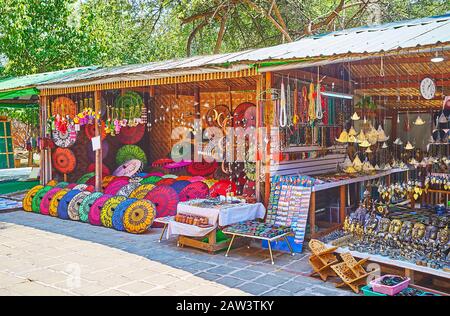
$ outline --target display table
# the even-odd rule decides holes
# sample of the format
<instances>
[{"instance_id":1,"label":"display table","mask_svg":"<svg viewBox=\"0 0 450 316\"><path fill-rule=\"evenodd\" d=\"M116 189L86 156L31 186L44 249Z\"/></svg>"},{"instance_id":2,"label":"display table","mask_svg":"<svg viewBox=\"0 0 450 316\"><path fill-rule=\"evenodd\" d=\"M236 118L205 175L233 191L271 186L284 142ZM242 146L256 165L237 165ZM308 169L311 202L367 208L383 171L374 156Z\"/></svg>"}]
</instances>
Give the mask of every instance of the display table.
<instances>
[{"instance_id":1,"label":"display table","mask_svg":"<svg viewBox=\"0 0 450 316\"><path fill-rule=\"evenodd\" d=\"M259 218L264 218L266 211L262 203L257 203L253 204L243 203L236 204L226 203L208 206L197 206L206 200L193 200L179 203L177 209L177 214L188 214L198 216L203 216L208 218L209 227L200 227L188 224L177 222L173 219L168 222L167 231L167 238L176 235L178 236L178 246L189 246L205 250L210 252L214 252L228 247L229 241L218 243L216 241L216 234L218 227L222 227L248 220L253 220ZM208 237L208 242L203 242L200 238Z\"/></svg>"},{"instance_id":2,"label":"display table","mask_svg":"<svg viewBox=\"0 0 450 316\"><path fill-rule=\"evenodd\" d=\"M345 212L345 208L347 204L346 194L348 185L369 181L384 177L387 177L387 183L390 183L390 176L394 174L405 172L409 172L409 169L396 168L389 170L377 172L376 174L370 175L366 175L343 180L323 183L314 185L311 196L309 220L311 231L311 238L317 238L321 236L329 233L340 228L346 215ZM333 225L319 234L315 231L316 221L316 192L327 190L334 188L339 188L339 223Z\"/></svg>"}]
</instances>

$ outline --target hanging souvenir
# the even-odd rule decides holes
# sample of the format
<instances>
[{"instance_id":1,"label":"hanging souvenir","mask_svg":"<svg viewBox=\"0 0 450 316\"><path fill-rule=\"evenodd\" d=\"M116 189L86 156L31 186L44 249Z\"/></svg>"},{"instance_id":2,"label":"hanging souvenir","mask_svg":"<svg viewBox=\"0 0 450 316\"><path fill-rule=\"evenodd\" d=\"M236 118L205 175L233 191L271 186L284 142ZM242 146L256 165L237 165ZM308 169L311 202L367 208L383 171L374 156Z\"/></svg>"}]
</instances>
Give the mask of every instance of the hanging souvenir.
<instances>
[{"instance_id":1,"label":"hanging souvenir","mask_svg":"<svg viewBox=\"0 0 450 316\"><path fill-rule=\"evenodd\" d=\"M315 97L314 99L315 93L315 88L313 83L310 83L309 89L308 100L308 112L309 120L310 124L312 124L316 118L315 101Z\"/></svg>"},{"instance_id":2,"label":"hanging souvenir","mask_svg":"<svg viewBox=\"0 0 450 316\"><path fill-rule=\"evenodd\" d=\"M77 114L77 107L74 101L67 97L61 96L52 101L51 104L51 113L56 113L63 117L68 116L73 119Z\"/></svg>"},{"instance_id":3,"label":"hanging souvenir","mask_svg":"<svg viewBox=\"0 0 450 316\"><path fill-rule=\"evenodd\" d=\"M282 127L286 127L287 125L286 106L286 94L285 87L283 79L281 83L280 94L280 103L279 122L279 126Z\"/></svg>"},{"instance_id":4,"label":"hanging souvenir","mask_svg":"<svg viewBox=\"0 0 450 316\"><path fill-rule=\"evenodd\" d=\"M53 132L52 130L52 138L55 145L62 148L66 148L70 147L74 145L76 141L76 132L74 138L71 132L62 132L58 130L54 130Z\"/></svg>"}]
</instances>

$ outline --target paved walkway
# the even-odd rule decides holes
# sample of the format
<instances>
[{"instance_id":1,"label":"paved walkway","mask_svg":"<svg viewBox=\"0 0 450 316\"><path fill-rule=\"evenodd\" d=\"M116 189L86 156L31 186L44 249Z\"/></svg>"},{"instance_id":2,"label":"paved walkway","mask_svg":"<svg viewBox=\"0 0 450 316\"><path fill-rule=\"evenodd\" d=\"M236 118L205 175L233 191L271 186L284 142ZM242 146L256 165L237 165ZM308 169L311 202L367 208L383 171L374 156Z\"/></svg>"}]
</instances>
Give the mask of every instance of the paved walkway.
<instances>
[{"instance_id":1,"label":"paved walkway","mask_svg":"<svg viewBox=\"0 0 450 316\"><path fill-rule=\"evenodd\" d=\"M158 244L160 229L155 229L144 235L134 235L78 222L68 221L23 211L0 213L0 295L252 295L352 295L351 291L336 289L331 282L326 283L307 276L311 270L306 259L307 254L298 254L293 257L286 254L276 253L275 265L271 265L266 252L262 249L245 247L232 251L230 257L225 258L223 253L212 255L190 248L177 248L174 240L164 241Z\"/></svg>"}]
</instances>

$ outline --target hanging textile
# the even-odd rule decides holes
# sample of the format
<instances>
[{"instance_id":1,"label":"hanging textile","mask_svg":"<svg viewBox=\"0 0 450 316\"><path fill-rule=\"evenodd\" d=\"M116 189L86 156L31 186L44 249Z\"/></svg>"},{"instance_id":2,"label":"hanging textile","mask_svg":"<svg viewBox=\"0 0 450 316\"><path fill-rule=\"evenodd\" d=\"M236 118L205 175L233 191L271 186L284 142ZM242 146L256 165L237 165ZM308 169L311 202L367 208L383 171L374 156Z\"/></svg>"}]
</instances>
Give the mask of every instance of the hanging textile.
<instances>
[{"instance_id":1,"label":"hanging textile","mask_svg":"<svg viewBox=\"0 0 450 316\"><path fill-rule=\"evenodd\" d=\"M309 106L308 99L308 93L306 85L305 84L302 88L302 93L300 101L300 109L299 111L300 115L300 119L302 123L304 123L308 121L308 104Z\"/></svg>"},{"instance_id":2,"label":"hanging textile","mask_svg":"<svg viewBox=\"0 0 450 316\"><path fill-rule=\"evenodd\" d=\"M280 102L279 123L279 126L282 127L286 127L287 123L286 110L286 94L284 82L282 80L281 85L281 92L280 90L281 95Z\"/></svg>"},{"instance_id":3,"label":"hanging textile","mask_svg":"<svg viewBox=\"0 0 450 316\"><path fill-rule=\"evenodd\" d=\"M311 83L309 88L308 101L309 105L308 106L308 115L311 125L316 118L315 105L314 94L315 96L315 88L313 83Z\"/></svg>"},{"instance_id":4,"label":"hanging textile","mask_svg":"<svg viewBox=\"0 0 450 316\"><path fill-rule=\"evenodd\" d=\"M328 125L329 123L329 114L327 106L328 100L328 98L323 96L320 92L321 105L322 113L323 113L323 117L322 121L324 125ZM323 86L321 86L321 90L319 91L323 92L325 91L325 87Z\"/></svg>"}]
</instances>

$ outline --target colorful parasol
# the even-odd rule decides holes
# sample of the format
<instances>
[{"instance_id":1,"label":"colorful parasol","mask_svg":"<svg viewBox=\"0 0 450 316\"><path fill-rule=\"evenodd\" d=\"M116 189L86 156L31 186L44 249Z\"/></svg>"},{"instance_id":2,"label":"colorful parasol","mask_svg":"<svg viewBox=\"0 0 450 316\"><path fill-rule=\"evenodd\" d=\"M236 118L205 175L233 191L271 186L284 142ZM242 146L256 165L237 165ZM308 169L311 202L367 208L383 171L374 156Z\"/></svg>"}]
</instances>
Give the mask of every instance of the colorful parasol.
<instances>
[{"instance_id":1,"label":"colorful parasol","mask_svg":"<svg viewBox=\"0 0 450 316\"><path fill-rule=\"evenodd\" d=\"M210 195L211 197L215 197L219 195L225 196L230 192L236 193L236 187L235 183L229 180L221 180L216 183L210 188Z\"/></svg>"},{"instance_id":2,"label":"colorful parasol","mask_svg":"<svg viewBox=\"0 0 450 316\"><path fill-rule=\"evenodd\" d=\"M77 114L77 106L75 102L71 99L67 97L62 96L55 98L51 104L51 113L58 114L62 117L68 116L72 118L76 116Z\"/></svg>"},{"instance_id":3,"label":"colorful parasol","mask_svg":"<svg viewBox=\"0 0 450 316\"><path fill-rule=\"evenodd\" d=\"M91 140L95 135L95 124L86 124L85 127L85 133L88 139ZM103 120L101 123L101 126L99 126L100 130L101 138L102 142L105 139L106 135L105 127L105 123Z\"/></svg>"},{"instance_id":4,"label":"colorful parasol","mask_svg":"<svg viewBox=\"0 0 450 316\"><path fill-rule=\"evenodd\" d=\"M160 172L152 172L147 174L146 173L146 177L145 175L144 178L151 177L151 176L162 177L164 176L164 174Z\"/></svg>"},{"instance_id":5,"label":"colorful parasol","mask_svg":"<svg viewBox=\"0 0 450 316\"><path fill-rule=\"evenodd\" d=\"M94 162L95 160L95 153L92 148L92 144L89 142L86 144L87 148L87 154L89 161ZM106 141L102 141L101 145L102 149L102 160L104 160L107 156L109 152L109 143ZM93 172L95 170L95 166L94 164L94 168ZM87 170L88 172L90 171L88 170Z\"/></svg>"},{"instance_id":6,"label":"colorful parasol","mask_svg":"<svg viewBox=\"0 0 450 316\"><path fill-rule=\"evenodd\" d=\"M209 163L211 162L202 161L204 162L194 162L187 167L187 172L190 174L194 176L210 176L216 171L218 167L218 163L216 161Z\"/></svg>"},{"instance_id":7,"label":"colorful parasol","mask_svg":"<svg viewBox=\"0 0 450 316\"><path fill-rule=\"evenodd\" d=\"M145 153L139 146L133 145L125 145L119 149L116 155L116 161L117 165L121 165L128 161L135 159L141 161L144 166L147 165L147 158Z\"/></svg>"},{"instance_id":8,"label":"colorful parasol","mask_svg":"<svg viewBox=\"0 0 450 316\"><path fill-rule=\"evenodd\" d=\"M112 226L112 218L115 210L118 205L122 202L126 200L127 200L127 198L123 196L114 196L110 198L104 203L104 204L101 210L100 216L101 224L105 227L111 228Z\"/></svg>"},{"instance_id":9,"label":"colorful parasol","mask_svg":"<svg viewBox=\"0 0 450 316\"><path fill-rule=\"evenodd\" d=\"M151 177L144 178L141 182L141 184L154 184L160 181L162 178L158 176L149 176Z\"/></svg>"},{"instance_id":10,"label":"colorful parasol","mask_svg":"<svg viewBox=\"0 0 450 316\"><path fill-rule=\"evenodd\" d=\"M70 184L67 182L59 182L59 183L55 185L56 186L54 187L65 188Z\"/></svg>"},{"instance_id":11,"label":"colorful parasol","mask_svg":"<svg viewBox=\"0 0 450 316\"><path fill-rule=\"evenodd\" d=\"M81 192L82 191L76 190L71 190L66 194L62 197L58 205L57 210L58 217L62 219L69 219L68 211L68 207L70 202L77 194Z\"/></svg>"},{"instance_id":12,"label":"colorful parasol","mask_svg":"<svg viewBox=\"0 0 450 316\"><path fill-rule=\"evenodd\" d=\"M167 174L161 177L165 179L168 178L172 179L176 179L179 177L176 175L171 174Z\"/></svg>"},{"instance_id":13,"label":"colorful parasol","mask_svg":"<svg viewBox=\"0 0 450 316\"><path fill-rule=\"evenodd\" d=\"M108 176L104 176L102 180L102 186L103 190L105 189L112 180L116 178L115 176L109 175Z\"/></svg>"},{"instance_id":14,"label":"colorful parasol","mask_svg":"<svg viewBox=\"0 0 450 316\"><path fill-rule=\"evenodd\" d=\"M76 160L75 156L71 150L66 148L58 148L53 152L52 156L52 160L54 168L58 171L64 174L68 174L74 171L76 166Z\"/></svg>"},{"instance_id":15,"label":"colorful parasol","mask_svg":"<svg viewBox=\"0 0 450 316\"><path fill-rule=\"evenodd\" d=\"M130 193L129 197L132 198L143 199L149 191L150 191L155 188L155 185L151 184L142 184L139 186Z\"/></svg>"},{"instance_id":16,"label":"colorful parasol","mask_svg":"<svg viewBox=\"0 0 450 316\"><path fill-rule=\"evenodd\" d=\"M130 183L134 182L135 183L140 183L144 178L138 176L134 176L130 178Z\"/></svg>"},{"instance_id":17,"label":"colorful parasol","mask_svg":"<svg viewBox=\"0 0 450 316\"><path fill-rule=\"evenodd\" d=\"M191 178L191 176L178 176L176 180L179 181L189 181Z\"/></svg>"},{"instance_id":18,"label":"colorful parasol","mask_svg":"<svg viewBox=\"0 0 450 316\"><path fill-rule=\"evenodd\" d=\"M132 198L134 199L128 199L118 204L113 213L112 218L112 227L117 230L120 231L124 231L125 229L123 221L125 212L129 206L139 200Z\"/></svg>"},{"instance_id":19,"label":"colorful parasol","mask_svg":"<svg viewBox=\"0 0 450 316\"><path fill-rule=\"evenodd\" d=\"M180 193L182 189L184 189L187 185L192 184L188 181L184 180L180 181L178 181L174 182L171 186L177 193L178 194Z\"/></svg>"},{"instance_id":20,"label":"colorful parasol","mask_svg":"<svg viewBox=\"0 0 450 316\"><path fill-rule=\"evenodd\" d=\"M94 176L95 176L95 172L89 172L91 173L87 173L82 176L78 179L77 184L85 184L88 180Z\"/></svg>"},{"instance_id":21,"label":"colorful parasol","mask_svg":"<svg viewBox=\"0 0 450 316\"><path fill-rule=\"evenodd\" d=\"M206 180L201 181L208 185L209 188L211 188L214 184L218 182L218 180L214 179L204 179Z\"/></svg>"},{"instance_id":22,"label":"colorful parasol","mask_svg":"<svg viewBox=\"0 0 450 316\"><path fill-rule=\"evenodd\" d=\"M80 207L79 208L79 217L80 221L84 222L88 222L89 213L91 207L97 199L103 196L103 193L99 192L94 192L85 197L81 203Z\"/></svg>"},{"instance_id":23,"label":"colorful parasol","mask_svg":"<svg viewBox=\"0 0 450 316\"><path fill-rule=\"evenodd\" d=\"M145 133L145 125L143 124L139 124L133 127L126 126L121 128L120 131L119 135L117 137L122 144L128 145L132 145L138 143L143 137Z\"/></svg>"},{"instance_id":24,"label":"colorful parasol","mask_svg":"<svg viewBox=\"0 0 450 316\"><path fill-rule=\"evenodd\" d=\"M109 195L105 194L97 199L95 201L90 208L89 214L88 215L88 219L90 224L96 226L101 226L102 224L100 216L101 216L101 211L104 205L108 199L112 197L113 196Z\"/></svg>"},{"instance_id":25,"label":"colorful parasol","mask_svg":"<svg viewBox=\"0 0 450 316\"><path fill-rule=\"evenodd\" d=\"M22 203L24 211L31 212L32 210L32 201L34 197L40 190L44 188L44 186L42 185L37 185L29 190L23 199Z\"/></svg>"},{"instance_id":26,"label":"colorful parasol","mask_svg":"<svg viewBox=\"0 0 450 316\"><path fill-rule=\"evenodd\" d=\"M124 176L131 177L140 172L141 171L143 166L141 161L136 159L135 159L130 160L125 162L116 169L113 173L114 176Z\"/></svg>"},{"instance_id":27,"label":"colorful parasol","mask_svg":"<svg viewBox=\"0 0 450 316\"><path fill-rule=\"evenodd\" d=\"M244 102L244 103L239 104L236 108L233 113L233 126L236 127L241 127L245 128L252 125L248 125L252 122L251 121L247 123L247 119L246 114L246 112L250 119L250 114L254 111L255 115L254 114L255 119L254 119L256 122L256 107L254 104L248 102ZM253 107L255 107L253 111L249 109Z\"/></svg>"},{"instance_id":28,"label":"colorful parasol","mask_svg":"<svg viewBox=\"0 0 450 316\"><path fill-rule=\"evenodd\" d=\"M110 175L111 173L109 169L106 165L102 163L102 174L104 177ZM95 172L95 163L90 163L92 164L89 164L86 171L89 172Z\"/></svg>"},{"instance_id":29,"label":"colorful parasol","mask_svg":"<svg viewBox=\"0 0 450 316\"><path fill-rule=\"evenodd\" d=\"M191 177L188 181L193 182L204 181L206 178L202 176L195 176Z\"/></svg>"},{"instance_id":30,"label":"colorful parasol","mask_svg":"<svg viewBox=\"0 0 450 316\"><path fill-rule=\"evenodd\" d=\"M74 138L70 136L70 132L69 131L61 132L63 131L54 130L52 133L52 138L55 145L62 148L66 148L70 147L74 145L76 141L76 137Z\"/></svg>"},{"instance_id":31,"label":"colorful parasol","mask_svg":"<svg viewBox=\"0 0 450 316\"><path fill-rule=\"evenodd\" d=\"M49 209L51 200L56 193L62 190L62 188L58 187L54 187L46 193L42 199L40 206L40 213L44 215L49 215Z\"/></svg>"},{"instance_id":32,"label":"colorful parasol","mask_svg":"<svg viewBox=\"0 0 450 316\"><path fill-rule=\"evenodd\" d=\"M44 187L36 193L32 200L32 211L35 213L40 213L40 205L43 198L45 194L49 191L55 187L52 186L46 186Z\"/></svg>"},{"instance_id":33,"label":"colorful parasol","mask_svg":"<svg viewBox=\"0 0 450 316\"><path fill-rule=\"evenodd\" d=\"M179 201L179 198L177 193L172 187L168 186L157 186L146 195L144 198L150 201L155 205L156 209L156 217L162 217L175 215L177 210L177 206Z\"/></svg>"},{"instance_id":34,"label":"colorful parasol","mask_svg":"<svg viewBox=\"0 0 450 316\"><path fill-rule=\"evenodd\" d=\"M81 192L77 194L73 197L69 203L68 208L68 215L71 220L75 221L79 221L80 219L79 215L79 211L81 204L86 197L92 193L88 191L81 191Z\"/></svg>"},{"instance_id":35,"label":"colorful parasol","mask_svg":"<svg viewBox=\"0 0 450 316\"><path fill-rule=\"evenodd\" d=\"M162 167L166 165L175 162L172 159L168 158L162 158L157 160L152 163L152 167Z\"/></svg>"},{"instance_id":36,"label":"colorful parasol","mask_svg":"<svg viewBox=\"0 0 450 316\"><path fill-rule=\"evenodd\" d=\"M53 179L49 181L48 181L45 186L55 186L59 183L54 179Z\"/></svg>"},{"instance_id":37,"label":"colorful parasol","mask_svg":"<svg viewBox=\"0 0 450 316\"><path fill-rule=\"evenodd\" d=\"M129 184L129 178L127 177L117 177L109 183L105 190L104 189L105 194L116 195L119 190L124 186L128 184Z\"/></svg>"},{"instance_id":38,"label":"colorful parasol","mask_svg":"<svg viewBox=\"0 0 450 316\"><path fill-rule=\"evenodd\" d=\"M140 200L131 204L126 210L123 217L123 223L124 227L127 232L135 234L139 234L143 233L149 229L152 224L156 214L156 212L154 204L147 200Z\"/></svg>"},{"instance_id":39,"label":"colorful parasol","mask_svg":"<svg viewBox=\"0 0 450 316\"><path fill-rule=\"evenodd\" d=\"M59 216L58 215L58 206L61 200L70 190L68 189L63 189L55 193L50 201L49 210L49 215L55 217Z\"/></svg>"},{"instance_id":40,"label":"colorful parasol","mask_svg":"<svg viewBox=\"0 0 450 316\"><path fill-rule=\"evenodd\" d=\"M72 183L68 184L65 188L69 189L69 190L73 189L78 185L75 183Z\"/></svg>"},{"instance_id":41,"label":"colorful parasol","mask_svg":"<svg viewBox=\"0 0 450 316\"><path fill-rule=\"evenodd\" d=\"M175 171L180 170L188 166L193 162L189 161L181 161L179 162L175 162L167 164L163 167L165 169L171 171Z\"/></svg>"},{"instance_id":42,"label":"colorful parasol","mask_svg":"<svg viewBox=\"0 0 450 316\"><path fill-rule=\"evenodd\" d=\"M86 180L86 185L91 186L95 186L95 181L96 177L95 176L91 177L87 182Z\"/></svg>"},{"instance_id":43,"label":"colorful parasol","mask_svg":"<svg viewBox=\"0 0 450 316\"><path fill-rule=\"evenodd\" d=\"M131 182L121 188L116 194L116 195L128 197L136 188L140 186L140 183L135 182Z\"/></svg>"},{"instance_id":44,"label":"colorful parasol","mask_svg":"<svg viewBox=\"0 0 450 316\"><path fill-rule=\"evenodd\" d=\"M166 185L170 186L171 185L178 180L170 178L169 178L164 178L162 179L155 184L159 186L162 185Z\"/></svg>"},{"instance_id":45,"label":"colorful parasol","mask_svg":"<svg viewBox=\"0 0 450 316\"><path fill-rule=\"evenodd\" d=\"M179 194L179 198L181 202L182 202L194 199L201 199L206 198L209 194L209 188L205 183L201 182L193 182L188 185L184 188L183 188Z\"/></svg>"}]
</instances>

